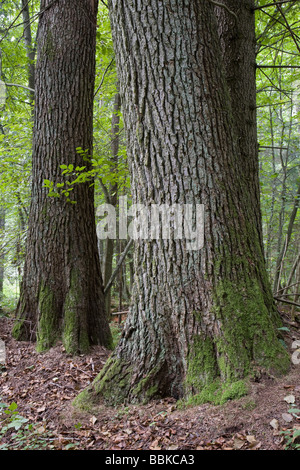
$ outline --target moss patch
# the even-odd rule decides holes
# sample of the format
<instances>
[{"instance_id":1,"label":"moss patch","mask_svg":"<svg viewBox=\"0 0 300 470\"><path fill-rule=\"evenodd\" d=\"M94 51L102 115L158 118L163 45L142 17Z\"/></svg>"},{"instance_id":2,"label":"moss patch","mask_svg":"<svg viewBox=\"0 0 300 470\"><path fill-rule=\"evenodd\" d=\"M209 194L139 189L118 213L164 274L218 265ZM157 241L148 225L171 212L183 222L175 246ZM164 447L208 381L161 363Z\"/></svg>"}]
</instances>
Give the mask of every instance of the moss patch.
<instances>
[{"instance_id":1,"label":"moss patch","mask_svg":"<svg viewBox=\"0 0 300 470\"><path fill-rule=\"evenodd\" d=\"M201 390L206 384L214 382L214 381L218 375L218 370L215 353L215 350L213 342L210 338L205 338L200 335L194 337L193 342L188 357L188 365L187 374L185 382L185 389L194 392Z\"/></svg>"},{"instance_id":2,"label":"moss patch","mask_svg":"<svg viewBox=\"0 0 300 470\"><path fill-rule=\"evenodd\" d=\"M220 283L215 293L213 317L218 325L218 333L211 337L200 334L193 337L187 360L187 371L184 384L185 394L189 404L198 404L206 402L221 404L227 400L239 398L247 393L245 382L257 366L264 369L273 375L284 375L290 368L290 359L285 349L277 336L277 330L275 326L273 314L266 305L265 295L259 287L258 282L249 280L246 284L234 285L228 281ZM194 313L196 320L200 317Z\"/></svg>"},{"instance_id":3,"label":"moss patch","mask_svg":"<svg viewBox=\"0 0 300 470\"><path fill-rule=\"evenodd\" d=\"M51 290L48 285L42 283L40 287L39 294L38 310L40 315L37 330L37 345L36 349L39 352L45 351L54 346L59 338L59 334L56 315L56 311L54 294Z\"/></svg>"},{"instance_id":4,"label":"moss patch","mask_svg":"<svg viewBox=\"0 0 300 470\"><path fill-rule=\"evenodd\" d=\"M80 393L73 403L77 407L84 407L86 400L90 403L97 403L103 400L106 404L113 405L118 405L124 403L128 394L132 369L129 367L125 368L123 363L118 359L110 356L102 370L91 385L87 389Z\"/></svg>"},{"instance_id":5,"label":"moss patch","mask_svg":"<svg viewBox=\"0 0 300 470\"><path fill-rule=\"evenodd\" d=\"M71 280L69 290L66 296L64 306L64 317L63 340L64 347L69 354L83 353L87 353L90 348L89 335L88 337L87 325L83 316L83 312L78 310L85 295L80 287L80 279L77 275L74 269L71 274Z\"/></svg>"},{"instance_id":6,"label":"moss patch","mask_svg":"<svg viewBox=\"0 0 300 470\"><path fill-rule=\"evenodd\" d=\"M218 353L218 364L221 376L224 381L231 381L248 376L254 363L265 368L274 374L281 375L287 372L290 366L290 360L286 351L279 340L274 322L273 313L266 304L265 296L257 282L249 280L246 285L234 286L227 281L219 285L216 293L215 308L215 314L221 325L222 334L215 340Z\"/></svg>"},{"instance_id":7,"label":"moss patch","mask_svg":"<svg viewBox=\"0 0 300 470\"><path fill-rule=\"evenodd\" d=\"M193 406L200 405L206 403L211 403L215 405L222 405L229 400L234 400L238 399L242 397L248 393L248 386L245 380L241 380L231 383L222 383L220 379L218 379L213 382L205 386L200 393L188 397L184 400L180 400L178 403L178 408L184 408L188 406Z\"/></svg>"}]
</instances>

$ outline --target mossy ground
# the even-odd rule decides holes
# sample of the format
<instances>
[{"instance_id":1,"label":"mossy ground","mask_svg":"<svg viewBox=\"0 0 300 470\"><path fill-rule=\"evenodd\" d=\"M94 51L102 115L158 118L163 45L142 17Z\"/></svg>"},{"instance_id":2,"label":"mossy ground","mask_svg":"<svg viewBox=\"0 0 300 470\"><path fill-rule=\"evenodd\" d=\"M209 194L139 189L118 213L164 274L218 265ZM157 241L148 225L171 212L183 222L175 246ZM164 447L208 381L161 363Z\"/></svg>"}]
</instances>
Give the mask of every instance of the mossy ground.
<instances>
[{"instance_id":1,"label":"mossy ground","mask_svg":"<svg viewBox=\"0 0 300 470\"><path fill-rule=\"evenodd\" d=\"M200 393L193 395L189 396L185 399L178 401L178 408L184 408L184 407L200 405L206 403L210 403L216 405L222 405L229 400L234 400L238 399L242 397L248 393L248 386L246 380L240 380L236 382L230 383L223 383L219 380L216 380L210 384L205 386Z\"/></svg>"}]
</instances>

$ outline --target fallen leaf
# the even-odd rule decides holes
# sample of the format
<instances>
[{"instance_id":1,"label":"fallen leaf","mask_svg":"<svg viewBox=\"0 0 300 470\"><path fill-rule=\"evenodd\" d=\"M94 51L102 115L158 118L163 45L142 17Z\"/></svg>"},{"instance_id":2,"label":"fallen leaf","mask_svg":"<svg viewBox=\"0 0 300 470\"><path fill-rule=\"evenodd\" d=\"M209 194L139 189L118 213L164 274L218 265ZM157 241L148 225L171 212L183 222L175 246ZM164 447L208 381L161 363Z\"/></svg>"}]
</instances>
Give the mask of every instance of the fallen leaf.
<instances>
[{"instance_id":1,"label":"fallen leaf","mask_svg":"<svg viewBox=\"0 0 300 470\"><path fill-rule=\"evenodd\" d=\"M278 420L274 419L270 422L270 424L272 428L277 430L279 428L279 424Z\"/></svg>"},{"instance_id":2,"label":"fallen leaf","mask_svg":"<svg viewBox=\"0 0 300 470\"><path fill-rule=\"evenodd\" d=\"M293 395L289 395L284 398L284 399L287 403L291 404L295 403L295 396Z\"/></svg>"},{"instance_id":3,"label":"fallen leaf","mask_svg":"<svg viewBox=\"0 0 300 470\"><path fill-rule=\"evenodd\" d=\"M282 416L282 418L284 421L289 423L289 422L293 421L293 416L291 414L287 413L283 413Z\"/></svg>"},{"instance_id":4,"label":"fallen leaf","mask_svg":"<svg viewBox=\"0 0 300 470\"><path fill-rule=\"evenodd\" d=\"M234 440L234 444L233 442L234 449L238 450L242 448L244 446L245 442L245 441L239 438L235 437Z\"/></svg>"},{"instance_id":5,"label":"fallen leaf","mask_svg":"<svg viewBox=\"0 0 300 470\"><path fill-rule=\"evenodd\" d=\"M248 444L249 442L249 447L252 448L256 447L256 448L260 445L262 444L260 442L256 440L255 436L251 435L248 435L247 438Z\"/></svg>"},{"instance_id":6,"label":"fallen leaf","mask_svg":"<svg viewBox=\"0 0 300 470\"><path fill-rule=\"evenodd\" d=\"M153 450L161 450L161 447L159 446L159 442L157 438L156 440L154 440L150 446L150 449Z\"/></svg>"},{"instance_id":7,"label":"fallen leaf","mask_svg":"<svg viewBox=\"0 0 300 470\"><path fill-rule=\"evenodd\" d=\"M46 407L44 406L41 407L36 410L38 413L41 413L45 411L46 409Z\"/></svg>"},{"instance_id":8,"label":"fallen leaf","mask_svg":"<svg viewBox=\"0 0 300 470\"><path fill-rule=\"evenodd\" d=\"M94 425L97 421L97 419L94 415L90 420L90 422Z\"/></svg>"}]
</instances>

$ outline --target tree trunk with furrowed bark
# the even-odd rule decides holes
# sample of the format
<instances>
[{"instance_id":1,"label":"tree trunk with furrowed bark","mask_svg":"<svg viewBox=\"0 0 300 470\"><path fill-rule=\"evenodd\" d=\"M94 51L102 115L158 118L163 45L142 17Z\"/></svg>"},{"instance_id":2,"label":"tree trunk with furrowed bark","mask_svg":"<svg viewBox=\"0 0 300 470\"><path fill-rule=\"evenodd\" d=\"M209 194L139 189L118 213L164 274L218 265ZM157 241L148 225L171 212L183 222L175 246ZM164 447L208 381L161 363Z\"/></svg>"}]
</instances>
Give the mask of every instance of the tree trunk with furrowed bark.
<instances>
[{"instance_id":1,"label":"tree trunk with furrowed bark","mask_svg":"<svg viewBox=\"0 0 300 470\"><path fill-rule=\"evenodd\" d=\"M204 247L191 250L186 239L140 239L135 242L135 273L131 307L121 340L102 371L92 384L79 395L75 403L80 406L103 400L110 404L146 401L154 397L190 398L194 402L212 401L220 403L229 398L237 397L246 392L246 379L253 369L262 367L275 373L287 371L289 360L277 336L276 328L280 323L274 304L265 268L261 239L261 229L254 204L253 185L249 185L240 168L248 155L242 155L231 94L227 81L214 6L207 0L158 1L110 0L110 12L126 132L134 202L149 206L153 204L204 204ZM246 164L250 171L257 172L257 163L250 156Z\"/></svg>"},{"instance_id":2,"label":"tree trunk with furrowed bark","mask_svg":"<svg viewBox=\"0 0 300 470\"><path fill-rule=\"evenodd\" d=\"M48 197L49 189L42 187L45 180L53 182L55 191L57 183L65 184L64 188L68 188L68 176L62 176L60 165L86 166L88 171L91 159L83 159L77 148L87 151L88 156L92 156L93 107L97 2L93 0L54 2L43 0L41 4L41 12L38 35L38 44L35 80L35 106L34 127L32 193L24 274L13 334L16 338L22 340L37 340L38 350L44 350L55 345L58 340L62 340L67 351L71 353L86 352L91 345L99 344L109 346L111 338L108 323L105 315L103 287L97 245L95 222L93 189L90 182L75 185L69 197L77 203L71 204L65 196Z\"/></svg>"},{"instance_id":3,"label":"tree trunk with furrowed bark","mask_svg":"<svg viewBox=\"0 0 300 470\"><path fill-rule=\"evenodd\" d=\"M254 0L221 0L225 7L215 7L217 20L226 80L230 96L232 112L240 155L240 163L238 167L241 173L240 177L250 189L252 200L251 208L254 212L253 219L260 237L260 242L263 250L263 241L261 219L258 151L257 132L256 83L256 49Z\"/></svg>"}]
</instances>

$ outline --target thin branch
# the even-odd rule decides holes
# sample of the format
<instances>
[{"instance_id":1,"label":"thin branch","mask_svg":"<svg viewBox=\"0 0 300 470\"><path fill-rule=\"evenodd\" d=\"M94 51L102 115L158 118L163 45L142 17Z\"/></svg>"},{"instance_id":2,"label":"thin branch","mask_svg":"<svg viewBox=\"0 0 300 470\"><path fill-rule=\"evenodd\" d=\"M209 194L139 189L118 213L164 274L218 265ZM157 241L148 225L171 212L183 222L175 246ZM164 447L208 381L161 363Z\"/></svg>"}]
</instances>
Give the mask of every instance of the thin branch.
<instances>
[{"instance_id":1,"label":"thin branch","mask_svg":"<svg viewBox=\"0 0 300 470\"><path fill-rule=\"evenodd\" d=\"M273 17L271 21L269 21L264 30L256 39L259 47L258 48L257 53L258 53L261 46L260 40L266 36L268 32L274 25L278 20L277 18ZM292 7L293 5L289 4L291 5L288 5L285 11L285 13L288 13ZM280 15L280 11L276 12L277 15ZM268 16L270 16L269 14Z\"/></svg>"},{"instance_id":2,"label":"thin branch","mask_svg":"<svg viewBox=\"0 0 300 470\"><path fill-rule=\"evenodd\" d=\"M95 93L94 94L94 99L96 95L97 95L101 88L103 84L105 76L106 76L106 74L113 63L115 59L114 56L106 68L103 74L100 84L97 89Z\"/></svg>"},{"instance_id":3,"label":"thin branch","mask_svg":"<svg viewBox=\"0 0 300 470\"><path fill-rule=\"evenodd\" d=\"M107 6L106 2L103 1L105 0L101 0L101 3L107 8L108 8L108 4Z\"/></svg>"},{"instance_id":4,"label":"thin branch","mask_svg":"<svg viewBox=\"0 0 300 470\"><path fill-rule=\"evenodd\" d=\"M224 4L216 1L214 0L208 0L210 3L218 7L220 7L226 9L227 12L233 16L236 20L237 22L238 20L238 18L236 14L227 7L228 6Z\"/></svg>"},{"instance_id":5,"label":"thin branch","mask_svg":"<svg viewBox=\"0 0 300 470\"><path fill-rule=\"evenodd\" d=\"M283 93L288 99L289 97L285 91L280 89L271 79L261 68L261 71L269 81L274 89L275 89L281 93Z\"/></svg>"},{"instance_id":6,"label":"thin branch","mask_svg":"<svg viewBox=\"0 0 300 470\"><path fill-rule=\"evenodd\" d=\"M288 148L287 147L271 146L267 146L259 145L259 148L270 149L288 150Z\"/></svg>"},{"instance_id":7,"label":"thin branch","mask_svg":"<svg viewBox=\"0 0 300 470\"><path fill-rule=\"evenodd\" d=\"M286 65L258 65L257 63L256 67L260 69L299 69L300 67L300 66Z\"/></svg>"},{"instance_id":8,"label":"thin branch","mask_svg":"<svg viewBox=\"0 0 300 470\"><path fill-rule=\"evenodd\" d=\"M98 177L98 180L99 182L105 197L106 203L110 204L111 202L111 200L109 192L107 188L103 182L102 178L100 177Z\"/></svg>"},{"instance_id":9,"label":"thin branch","mask_svg":"<svg viewBox=\"0 0 300 470\"><path fill-rule=\"evenodd\" d=\"M261 9L270 7L275 6L276 6L288 3L295 3L299 0L283 0L281 1L275 2L264 5L258 6L253 8L253 11L257 10L261 10Z\"/></svg>"},{"instance_id":10,"label":"thin branch","mask_svg":"<svg viewBox=\"0 0 300 470\"><path fill-rule=\"evenodd\" d=\"M295 286L296 285L300 284L300 282L295 282L297 283L292 284L280 289L280 291L279 289L275 295L276 296L281 292Z\"/></svg>"},{"instance_id":11,"label":"thin branch","mask_svg":"<svg viewBox=\"0 0 300 470\"><path fill-rule=\"evenodd\" d=\"M29 0L29 2L24 6L15 19L11 24L6 30L5 35L0 39L0 43L4 40L6 36L10 29L19 27L27 23L26 21L25 21L16 25L14 24L19 17L22 13L28 4L31 0ZM31 20L30 25L38 18L40 17L57 2L57 0L53 0L52 2L41 11L33 16Z\"/></svg>"},{"instance_id":12,"label":"thin branch","mask_svg":"<svg viewBox=\"0 0 300 470\"><path fill-rule=\"evenodd\" d=\"M300 304L287 300L283 299L279 297L274 297L274 299L280 302L288 304L293 305L300 308Z\"/></svg>"},{"instance_id":13,"label":"thin branch","mask_svg":"<svg viewBox=\"0 0 300 470\"><path fill-rule=\"evenodd\" d=\"M5 83L6 86L11 87L16 87L21 88L27 90L31 92L35 92L35 90L29 87L23 85L11 83Z\"/></svg>"},{"instance_id":14,"label":"thin branch","mask_svg":"<svg viewBox=\"0 0 300 470\"><path fill-rule=\"evenodd\" d=\"M291 296L295 296L299 297L300 293L298 292L294 293L288 293L284 294L286 293L281 294L282 297L279 298L282 298Z\"/></svg>"},{"instance_id":15,"label":"thin branch","mask_svg":"<svg viewBox=\"0 0 300 470\"><path fill-rule=\"evenodd\" d=\"M23 12L27 7L31 0L28 0L27 4L23 7L16 17L13 21L8 28L6 28L4 36L1 38L0 43L4 40L7 35L9 31L13 26L14 24L17 20L22 14Z\"/></svg>"},{"instance_id":16,"label":"thin branch","mask_svg":"<svg viewBox=\"0 0 300 470\"><path fill-rule=\"evenodd\" d=\"M291 27L286 17L284 12L280 6L279 5L279 10L286 24L287 29L288 29L295 44L297 49L298 49L298 52L300 52L300 47L298 43Z\"/></svg>"},{"instance_id":17,"label":"thin branch","mask_svg":"<svg viewBox=\"0 0 300 470\"><path fill-rule=\"evenodd\" d=\"M129 250L131 247L133 243L133 239L130 239L125 248L121 256L113 273L107 284L104 289L104 295L106 295L109 291L119 271L119 270L127 255Z\"/></svg>"}]
</instances>

